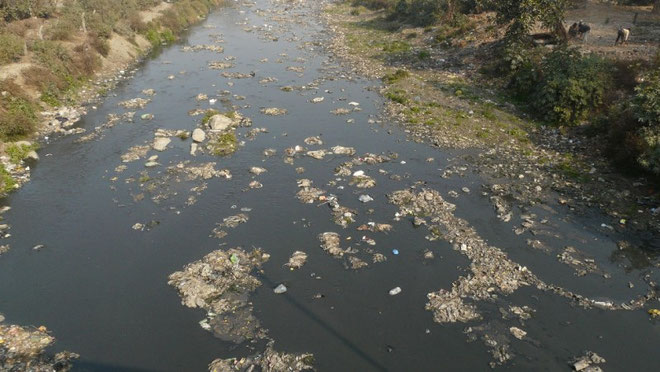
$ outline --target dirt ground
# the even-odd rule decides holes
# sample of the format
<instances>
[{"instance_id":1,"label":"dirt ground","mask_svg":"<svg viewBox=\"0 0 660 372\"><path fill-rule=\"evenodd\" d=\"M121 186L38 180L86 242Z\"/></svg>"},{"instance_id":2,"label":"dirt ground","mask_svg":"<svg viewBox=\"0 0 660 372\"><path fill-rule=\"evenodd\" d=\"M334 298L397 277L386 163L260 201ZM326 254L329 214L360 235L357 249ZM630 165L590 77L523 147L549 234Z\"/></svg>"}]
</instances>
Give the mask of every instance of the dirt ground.
<instances>
[{"instance_id":1,"label":"dirt ground","mask_svg":"<svg viewBox=\"0 0 660 372\"><path fill-rule=\"evenodd\" d=\"M590 34L585 42L577 40L572 43L581 44L584 49L610 58L623 59L643 59L647 60L653 58L657 52L660 41L660 17L651 13L652 7L648 6L643 7L637 6L620 6L592 1L586 1L583 7L568 11L566 18L566 27L581 20L591 26ZM629 42L625 45L613 46L617 36L617 31L620 26L631 29Z\"/></svg>"}]
</instances>

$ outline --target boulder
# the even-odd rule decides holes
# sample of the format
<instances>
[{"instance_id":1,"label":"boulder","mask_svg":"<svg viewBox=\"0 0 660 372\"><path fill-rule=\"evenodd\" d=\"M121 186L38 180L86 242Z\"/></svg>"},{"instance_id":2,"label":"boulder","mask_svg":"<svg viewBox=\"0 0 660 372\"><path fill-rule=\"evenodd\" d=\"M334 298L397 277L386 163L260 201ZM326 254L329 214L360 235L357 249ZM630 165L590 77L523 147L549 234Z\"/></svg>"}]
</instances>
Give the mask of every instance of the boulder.
<instances>
[{"instance_id":1,"label":"boulder","mask_svg":"<svg viewBox=\"0 0 660 372\"><path fill-rule=\"evenodd\" d=\"M225 131L229 129L233 126L233 120L225 115L218 114L211 117L208 124L211 129L215 131Z\"/></svg>"},{"instance_id":2,"label":"boulder","mask_svg":"<svg viewBox=\"0 0 660 372\"><path fill-rule=\"evenodd\" d=\"M153 146L154 150L159 151L165 151L167 147L171 141L171 139L166 137L157 137L154 141Z\"/></svg>"},{"instance_id":3,"label":"boulder","mask_svg":"<svg viewBox=\"0 0 660 372\"><path fill-rule=\"evenodd\" d=\"M193 131L192 136L192 138L194 142L200 143L204 141L206 138L206 133L201 129L197 128Z\"/></svg>"}]
</instances>

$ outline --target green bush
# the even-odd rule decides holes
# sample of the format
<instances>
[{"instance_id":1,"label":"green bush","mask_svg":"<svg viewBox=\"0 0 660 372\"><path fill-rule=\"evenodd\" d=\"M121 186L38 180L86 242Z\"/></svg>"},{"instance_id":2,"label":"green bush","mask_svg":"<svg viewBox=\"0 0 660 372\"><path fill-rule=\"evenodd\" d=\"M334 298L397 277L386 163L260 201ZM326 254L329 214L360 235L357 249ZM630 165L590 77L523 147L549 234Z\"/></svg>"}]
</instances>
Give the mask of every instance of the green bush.
<instances>
[{"instance_id":1,"label":"green bush","mask_svg":"<svg viewBox=\"0 0 660 372\"><path fill-rule=\"evenodd\" d=\"M0 138L7 139L11 139L21 137L30 134L36 126L38 120L37 113L38 107L27 99L23 97L17 97L10 95L3 98L0 104L2 108L0 111Z\"/></svg>"},{"instance_id":2,"label":"green bush","mask_svg":"<svg viewBox=\"0 0 660 372\"><path fill-rule=\"evenodd\" d=\"M8 22L33 17L48 18L53 12L55 8L55 0L0 0L0 14L4 20Z\"/></svg>"},{"instance_id":3,"label":"green bush","mask_svg":"<svg viewBox=\"0 0 660 372\"><path fill-rule=\"evenodd\" d=\"M0 64L5 64L15 62L19 60L23 56L24 52L24 43L21 37L14 35L6 33L2 33L0 36Z\"/></svg>"},{"instance_id":4,"label":"green bush","mask_svg":"<svg viewBox=\"0 0 660 372\"><path fill-rule=\"evenodd\" d=\"M442 12L445 2L436 0L399 0L395 6L393 7L388 19L392 21L397 21L421 27L431 25L437 22L439 16Z\"/></svg>"},{"instance_id":5,"label":"green bush","mask_svg":"<svg viewBox=\"0 0 660 372\"><path fill-rule=\"evenodd\" d=\"M660 72L656 70L645 77L642 83L635 88L635 96L633 100L633 104L635 108L634 112L635 112L638 120L645 125L654 126L660 126Z\"/></svg>"},{"instance_id":6,"label":"green bush","mask_svg":"<svg viewBox=\"0 0 660 372\"><path fill-rule=\"evenodd\" d=\"M538 62L533 57L518 63L519 68L513 74L511 85L515 94L527 102L539 118L551 123L570 126L577 125L586 119L590 113L596 112L603 106L603 99L607 91L611 86L611 77L608 66L603 59L593 55L583 56L577 49L558 48L547 55Z\"/></svg>"}]
</instances>

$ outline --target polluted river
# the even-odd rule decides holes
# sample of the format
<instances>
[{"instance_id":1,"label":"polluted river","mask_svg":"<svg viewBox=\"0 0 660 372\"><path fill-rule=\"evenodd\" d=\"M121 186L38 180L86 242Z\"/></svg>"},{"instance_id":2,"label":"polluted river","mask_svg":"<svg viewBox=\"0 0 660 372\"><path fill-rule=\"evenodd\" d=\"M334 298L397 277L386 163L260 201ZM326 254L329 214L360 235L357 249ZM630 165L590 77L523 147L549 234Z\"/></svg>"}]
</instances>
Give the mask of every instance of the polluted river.
<instances>
[{"instance_id":1,"label":"polluted river","mask_svg":"<svg viewBox=\"0 0 660 372\"><path fill-rule=\"evenodd\" d=\"M43 326L58 340L47 352L71 351L81 355L73 364L73 371L242 371L254 366L268 370L368 371L471 370L570 370L577 367L610 370L648 370L660 364L660 329L646 310L657 306L655 263L619 243L623 239L596 210L575 214L559 204L521 208L497 196L493 180L484 179L464 162L470 150L444 150L411 140L403 127L386 116L378 82L355 74L327 49L331 35L319 16L324 2L255 1L230 3L187 32L179 43L166 47L148 58L75 125L81 133L48 139L39 152L41 160L33 165L31 181L5 200L11 209L3 215L12 235L2 241L12 247L0 257L0 311L8 324Z\"/></svg>"}]
</instances>

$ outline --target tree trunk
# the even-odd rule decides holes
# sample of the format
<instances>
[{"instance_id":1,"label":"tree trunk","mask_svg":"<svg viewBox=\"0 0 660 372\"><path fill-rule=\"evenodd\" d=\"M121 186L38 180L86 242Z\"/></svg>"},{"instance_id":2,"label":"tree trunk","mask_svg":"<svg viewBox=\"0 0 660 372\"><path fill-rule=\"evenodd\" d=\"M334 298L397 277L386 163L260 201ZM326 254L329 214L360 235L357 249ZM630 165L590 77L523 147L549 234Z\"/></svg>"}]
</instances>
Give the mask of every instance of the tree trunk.
<instances>
[{"instance_id":1,"label":"tree trunk","mask_svg":"<svg viewBox=\"0 0 660 372\"><path fill-rule=\"evenodd\" d=\"M568 34L563 22L562 21L558 21L555 26L555 34L561 43L566 43L568 40Z\"/></svg>"}]
</instances>

